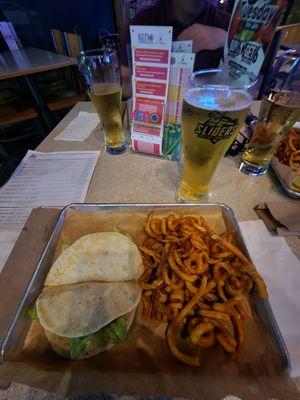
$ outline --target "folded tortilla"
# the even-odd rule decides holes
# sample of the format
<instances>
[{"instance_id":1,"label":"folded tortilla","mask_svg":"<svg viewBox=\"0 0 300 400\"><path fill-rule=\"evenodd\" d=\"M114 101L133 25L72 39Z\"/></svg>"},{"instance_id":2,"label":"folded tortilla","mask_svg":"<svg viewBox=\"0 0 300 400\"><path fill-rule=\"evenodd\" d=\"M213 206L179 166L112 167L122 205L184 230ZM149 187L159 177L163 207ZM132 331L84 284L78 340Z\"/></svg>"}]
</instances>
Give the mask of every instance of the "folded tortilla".
<instances>
[{"instance_id":1,"label":"folded tortilla","mask_svg":"<svg viewBox=\"0 0 300 400\"><path fill-rule=\"evenodd\" d=\"M80 283L80 284L51 287L46 287L39 296L36 302L36 309L39 321L45 330L53 334L67 338L75 338L89 335L98 331L112 321L136 308L141 296L141 289L137 282L117 282L113 283L99 282Z\"/></svg>"},{"instance_id":2,"label":"folded tortilla","mask_svg":"<svg viewBox=\"0 0 300 400\"><path fill-rule=\"evenodd\" d=\"M44 330L46 336L53 350L63 357L69 359L75 360L80 360L92 357L115 346L115 343L112 342L108 343L102 343L96 340L90 340L88 344L84 350L86 350L80 354L77 354L75 358L71 353L70 349L72 345L71 343L72 339L66 337L62 337L54 334L46 330ZM127 331L129 330L134 318L135 313L136 309L134 309L125 315L126 322L127 326Z\"/></svg>"},{"instance_id":3,"label":"folded tortilla","mask_svg":"<svg viewBox=\"0 0 300 400\"><path fill-rule=\"evenodd\" d=\"M57 259L52 266L45 281L45 286L52 286L86 282L126 281L137 280L143 272L143 264L141 256L137 247L132 241L122 234L114 232L99 232L85 235L76 241L65 250Z\"/></svg>"}]
</instances>

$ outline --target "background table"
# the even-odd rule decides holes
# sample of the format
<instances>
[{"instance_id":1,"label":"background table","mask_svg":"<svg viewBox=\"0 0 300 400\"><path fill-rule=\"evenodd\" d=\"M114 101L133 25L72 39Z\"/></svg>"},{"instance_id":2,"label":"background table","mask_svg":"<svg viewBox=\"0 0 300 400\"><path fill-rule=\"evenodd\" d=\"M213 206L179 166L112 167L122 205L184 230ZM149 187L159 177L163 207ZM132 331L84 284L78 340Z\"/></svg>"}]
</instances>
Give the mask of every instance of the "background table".
<instances>
[{"instance_id":1,"label":"background table","mask_svg":"<svg viewBox=\"0 0 300 400\"><path fill-rule=\"evenodd\" d=\"M7 51L0 53L0 80L12 78L20 76L29 75L40 72L43 72L59 68L68 67L68 66L77 65L77 60L74 58L43 50L35 48L27 48L20 50Z\"/></svg>"},{"instance_id":2,"label":"background table","mask_svg":"<svg viewBox=\"0 0 300 400\"><path fill-rule=\"evenodd\" d=\"M35 48L24 48L26 49L7 51L0 53L0 80L15 78L23 79L22 80L30 97L32 105L40 118L46 133L47 133L55 126L56 122L40 94L37 86L31 75L38 73L57 69L77 65L77 60L74 58Z\"/></svg>"},{"instance_id":3,"label":"background table","mask_svg":"<svg viewBox=\"0 0 300 400\"><path fill-rule=\"evenodd\" d=\"M95 112L93 105L89 102L79 102L40 145L36 150L45 152L56 151L94 150L101 149L101 153L86 198L86 202L100 203L174 203L176 190L180 179L180 167L178 163L154 157L133 153L129 151L121 155L111 155L105 152L99 124L85 142L56 141L55 138L61 131L80 111ZM284 200L288 199L271 169L266 175L259 177L249 177L239 172L236 167L237 158L226 157L221 162L212 182L210 201L224 203L230 205L239 221L259 219L252 208L259 203L271 200ZM47 394L41 390L30 388L19 384L13 383L4 396L6 400L22 400L26 397L31 400L58 400L59 396L52 394ZM285 239L296 255L300 258L300 238L290 237ZM251 110L256 114L260 103L255 102ZM300 379L295 380L300 389Z\"/></svg>"}]
</instances>

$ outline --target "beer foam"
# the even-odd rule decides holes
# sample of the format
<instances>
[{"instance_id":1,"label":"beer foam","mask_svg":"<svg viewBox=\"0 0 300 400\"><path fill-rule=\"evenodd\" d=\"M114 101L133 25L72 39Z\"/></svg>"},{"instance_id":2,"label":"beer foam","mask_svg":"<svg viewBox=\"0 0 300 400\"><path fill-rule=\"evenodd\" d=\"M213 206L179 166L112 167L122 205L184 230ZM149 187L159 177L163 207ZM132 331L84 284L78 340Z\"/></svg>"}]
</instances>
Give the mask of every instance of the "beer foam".
<instances>
[{"instance_id":1,"label":"beer foam","mask_svg":"<svg viewBox=\"0 0 300 400\"><path fill-rule=\"evenodd\" d=\"M244 90L236 90L212 88L213 89L197 88L192 89L188 90L185 97L185 101L192 106L197 107L204 109L210 110L225 111L233 111L242 110L250 106L252 102L252 97Z\"/></svg>"}]
</instances>

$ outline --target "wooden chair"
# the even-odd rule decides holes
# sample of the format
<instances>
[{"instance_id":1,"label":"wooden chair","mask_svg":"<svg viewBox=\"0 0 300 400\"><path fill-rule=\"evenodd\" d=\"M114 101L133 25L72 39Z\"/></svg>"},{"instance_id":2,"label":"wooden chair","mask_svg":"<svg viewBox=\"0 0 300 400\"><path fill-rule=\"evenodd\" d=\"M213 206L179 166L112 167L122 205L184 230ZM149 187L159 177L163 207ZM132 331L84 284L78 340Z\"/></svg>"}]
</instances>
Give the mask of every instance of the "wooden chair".
<instances>
[{"instance_id":1,"label":"wooden chair","mask_svg":"<svg viewBox=\"0 0 300 400\"><path fill-rule=\"evenodd\" d=\"M27 105L25 95L20 86L13 80L6 80L0 82L0 129L10 125L21 122L36 118L37 114L35 110Z\"/></svg>"},{"instance_id":2,"label":"wooden chair","mask_svg":"<svg viewBox=\"0 0 300 400\"><path fill-rule=\"evenodd\" d=\"M0 187L6 183L14 171L17 167L19 163L19 160L13 157L11 157L7 155L3 155L2 147L0 144ZM0 389L4 390L8 388L10 384L8 383L6 386L3 382L3 386L2 386L0 381Z\"/></svg>"},{"instance_id":3,"label":"wooden chair","mask_svg":"<svg viewBox=\"0 0 300 400\"><path fill-rule=\"evenodd\" d=\"M39 126L38 119L36 118L31 120L25 121L8 126L0 128L0 186L4 184L9 178L25 155L28 149L34 149L43 140L44 136L42 128Z\"/></svg>"},{"instance_id":4,"label":"wooden chair","mask_svg":"<svg viewBox=\"0 0 300 400\"><path fill-rule=\"evenodd\" d=\"M64 32L64 38L66 46L67 55L71 57L77 58L82 50L83 50L82 40L80 35L76 33L70 33Z\"/></svg>"},{"instance_id":5,"label":"wooden chair","mask_svg":"<svg viewBox=\"0 0 300 400\"><path fill-rule=\"evenodd\" d=\"M21 88L17 81L13 79L8 80L0 81L0 129L13 124L25 121L36 118L37 114L35 110L27 105L25 98L24 93ZM16 38L16 44L20 50L23 48L22 44L18 38ZM16 35L13 25L10 23L6 23L11 31Z\"/></svg>"},{"instance_id":6,"label":"wooden chair","mask_svg":"<svg viewBox=\"0 0 300 400\"><path fill-rule=\"evenodd\" d=\"M40 74L36 74L35 77L41 94L44 99L47 106L53 112L63 109L69 108L73 106L78 102L86 99L86 94L79 78L77 67L70 67ZM77 57L82 49L82 44L80 35L72 33L63 32L57 29L52 29L51 32L54 46L57 53L73 57Z\"/></svg>"},{"instance_id":7,"label":"wooden chair","mask_svg":"<svg viewBox=\"0 0 300 400\"><path fill-rule=\"evenodd\" d=\"M22 88L18 87L18 83L13 80L0 82L0 186L4 184L9 178L19 163L26 153L28 149L33 149L45 138L44 130L39 121L38 116L35 110L27 105L26 95L22 92Z\"/></svg>"},{"instance_id":8,"label":"wooden chair","mask_svg":"<svg viewBox=\"0 0 300 400\"><path fill-rule=\"evenodd\" d=\"M280 47L284 47L286 48L295 44L300 45L300 23L295 23L297 24L292 24L278 27L277 30L281 33L279 41L279 45Z\"/></svg>"},{"instance_id":9,"label":"wooden chair","mask_svg":"<svg viewBox=\"0 0 300 400\"><path fill-rule=\"evenodd\" d=\"M51 32L53 44L55 48L55 50L58 54L67 55L65 43L64 36L63 32L57 29L51 29Z\"/></svg>"}]
</instances>

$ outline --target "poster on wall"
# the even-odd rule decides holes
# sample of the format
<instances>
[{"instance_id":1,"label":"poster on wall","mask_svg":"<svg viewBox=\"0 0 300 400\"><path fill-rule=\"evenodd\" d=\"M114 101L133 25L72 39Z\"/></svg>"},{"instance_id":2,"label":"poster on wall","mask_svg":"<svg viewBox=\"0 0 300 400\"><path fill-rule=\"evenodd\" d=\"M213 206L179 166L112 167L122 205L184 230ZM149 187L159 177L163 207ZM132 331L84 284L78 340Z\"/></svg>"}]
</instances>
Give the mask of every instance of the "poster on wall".
<instances>
[{"instance_id":1,"label":"poster on wall","mask_svg":"<svg viewBox=\"0 0 300 400\"><path fill-rule=\"evenodd\" d=\"M287 4L287 0L236 0L232 13L230 24L224 50L224 63L232 69L240 71L241 73L248 72L258 76L261 67L265 57L267 49L273 37L276 28L279 23Z\"/></svg>"}]
</instances>

